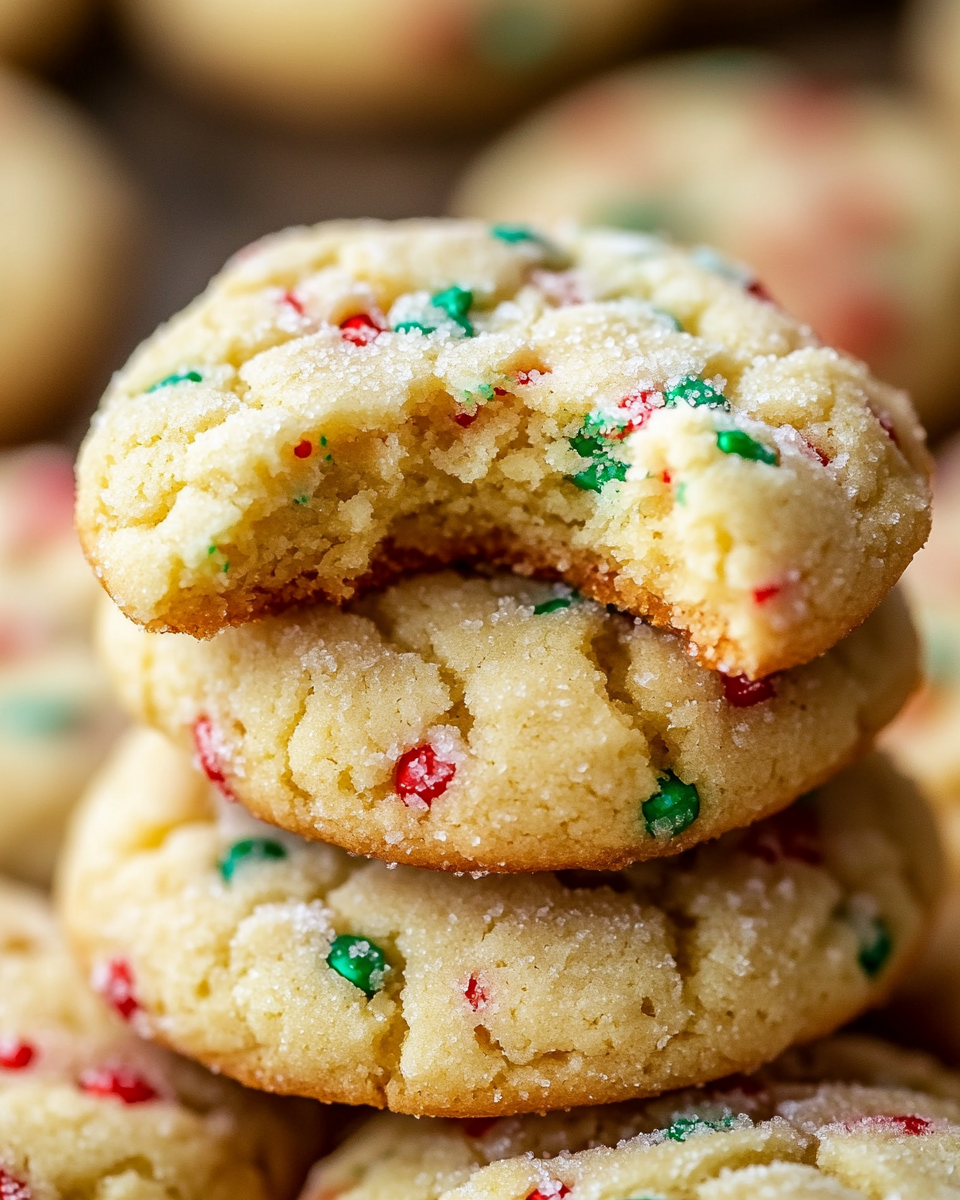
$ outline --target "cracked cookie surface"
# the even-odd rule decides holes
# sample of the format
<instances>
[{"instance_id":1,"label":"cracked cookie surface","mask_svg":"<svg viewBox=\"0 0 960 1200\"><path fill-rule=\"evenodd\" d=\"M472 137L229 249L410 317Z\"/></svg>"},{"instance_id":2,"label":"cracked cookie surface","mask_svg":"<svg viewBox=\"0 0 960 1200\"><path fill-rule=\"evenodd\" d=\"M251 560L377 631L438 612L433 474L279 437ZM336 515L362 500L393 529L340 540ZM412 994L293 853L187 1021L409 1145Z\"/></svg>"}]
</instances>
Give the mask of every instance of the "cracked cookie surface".
<instances>
[{"instance_id":1,"label":"cracked cookie surface","mask_svg":"<svg viewBox=\"0 0 960 1200\"><path fill-rule=\"evenodd\" d=\"M872 1039L847 1034L791 1052L754 1075L730 1078L703 1089L668 1093L655 1100L496 1120L418 1120L386 1113L370 1119L314 1168L300 1200L380 1200L390 1196L402 1200L527 1200L531 1197L656 1195L666 1200L784 1200L879 1198L894 1193L922 1198L956 1196L960 1154L960 1078L930 1058Z\"/></svg>"},{"instance_id":2,"label":"cracked cookie surface","mask_svg":"<svg viewBox=\"0 0 960 1200\"><path fill-rule=\"evenodd\" d=\"M611 231L555 230L550 239L522 227L427 221L331 224L277 234L236 257L198 300L145 343L116 377L91 428L79 461L78 524L85 550L107 590L129 616L150 628L203 636L312 598L348 599L359 589L411 565L472 558L560 577L583 592L679 632L703 664L755 679L810 660L828 649L870 614L921 545L929 527L926 449L907 398L873 379L862 365L817 344L809 331L771 304L657 239Z\"/></svg>"},{"instance_id":3,"label":"cracked cookie surface","mask_svg":"<svg viewBox=\"0 0 960 1200\"><path fill-rule=\"evenodd\" d=\"M124 743L88 795L64 863L60 903L73 944L91 971L118 957L129 964L143 1029L162 1042L257 1087L429 1115L487 1116L625 1099L757 1067L795 1042L827 1033L884 996L911 959L937 889L938 850L931 818L908 784L871 758L785 813L684 855L608 874L584 872L471 878L362 861L256 822L219 793L163 735L141 729Z\"/></svg>"},{"instance_id":4,"label":"cracked cookie surface","mask_svg":"<svg viewBox=\"0 0 960 1200\"><path fill-rule=\"evenodd\" d=\"M363 854L428 868L514 872L571 868L608 869L677 852L773 813L834 774L896 713L917 681L917 649L903 601L891 595L860 629L815 662L753 685L705 670L684 653L678 638L576 596L569 588L504 576L481 580L447 572L407 579L342 610L324 605L227 630L208 640L144 632L104 600L98 640L120 694L130 711L194 749L208 776L265 822Z\"/></svg>"},{"instance_id":5,"label":"cracked cookie surface","mask_svg":"<svg viewBox=\"0 0 960 1200\"><path fill-rule=\"evenodd\" d=\"M310 1160L311 1147L321 1149L321 1113L307 1101L291 1101L252 1093L135 1036L86 985L61 938L46 902L38 894L0 882L0 1194L11 1200L64 1200L82 1195L129 1200L283 1200L294 1195ZM107 989L114 1009L133 1017L129 993L115 967Z\"/></svg>"}]
</instances>

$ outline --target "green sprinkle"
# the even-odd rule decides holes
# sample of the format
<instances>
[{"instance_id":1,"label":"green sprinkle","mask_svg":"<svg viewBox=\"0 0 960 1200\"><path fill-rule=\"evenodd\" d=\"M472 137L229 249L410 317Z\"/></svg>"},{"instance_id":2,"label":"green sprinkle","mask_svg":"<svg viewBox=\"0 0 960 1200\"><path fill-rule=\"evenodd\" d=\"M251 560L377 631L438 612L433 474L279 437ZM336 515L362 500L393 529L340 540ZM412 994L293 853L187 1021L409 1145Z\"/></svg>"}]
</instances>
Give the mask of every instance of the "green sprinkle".
<instances>
[{"instance_id":1,"label":"green sprinkle","mask_svg":"<svg viewBox=\"0 0 960 1200\"><path fill-rule=\"evenodd\" d=\"M597 457L589 467L569 477L576 486L583 490L600 492L607 483L614 481L624 481L627 473L627 465L607 455Z\"/></svg>"},{"instance_id":2,"label":"green sprinkle","mask_svg":"<svg viewBox=\"0 0 960 1200\"><path fill-rule=\"evenodd\" d=\"M671 838L677 836L691 826L700 815L700 800L697 788L693 785L683 783L671 770L665 775L659 779L660 791L642 804L642 811L648 833L655 838Z\"/></svg>"},{"instance_id":3,"label":"green sprinkle","mask_svg":"<svg viewBox=\"0 0 960 1200\"><path fill-rule=\"evenodd\" d=\"M230 568L230 561L225 561L222 567L222 573L227 573Z\"/></svg>"},{"instance_id":4,"label":"green sprinkle","mask_svg":"<svg viewBox=\"0 0 960 1200\"><path fill-rule=\"evenodd\" d=\"M875 978L882 970L893 952L893 940L889 927L881 917L872 917L869 922L869 927L861 933L861 942L858 954L858 962L861 968L869 978Z\"/></svg>"},{"instance_id":5,"label":"green sprinkle","mask_svg":"<svg viewBox=\"0 0 960 1200\"><path fill-rule=\"evenodd\" d=\"M686 502L687 481L681 481L676 485L675 492L675 499L677 504L681 506L685 506Z\"/></svg>"},{"instance_id":6,"label":"green sprinkle","mask_svg":"<svg viewBox=\"0 0 960 1200\"><path fill-rule=\"evenodd\" d=\"M475 394L481 396L486 400L492 400L495 395L494 385L485 383L486 384L480 384L476 389ZM474 394L475 393L468 393L468 395Z\"/></svg>"},{"instance_id":7,"label":"green sprinkle","mask_svg":"<svg viewBox=\"0 0 960 1200\"><path fill-rule=\"evenodd\" d=\"M328 443L325 435L321 435L319 441L321 447L326 447Z\"/></svg>"},{"instance_id":8,"label":"green sprinkle","mask_svg":"<svg viewBox=\"0 0 960 1200\"><path fill-rule=\"evenodd\" d=\"M326 454L323 461L328 462L333 462L333 457L331 453Z\"/></svg>"},{"instance_id":9,"label":"green sprinkle","mask_svg":"<svg viewBox=\"0 0 960 1200\"><path fill-rule=\"evenodd\" d=\"M544 240L528 227L520 224L498 223L491 226L491 233L494 237L511 244L530 242L541 244Z\"/></svg>"},{"instance_id":10,"label":"green sprinkle","mask_svg":"<svg viewBox=\"0 0 960 1200\"><path fill-rule=\"evenodd\" d=\"M569 608L575 600L579 599L578 594L574 592L568 597L557 597L541 603L535 606L533 610L534 615L546 615L551 613Z\"/></svg>"},{"instance_id":11,"label":"green sprinkle","mask_svg":"<svg viewBox=\"0 0 960 1200\"><path fill-rule=\"evenodd\" d=\"M202 382L202 375L196 371L192 370L184 373L176 373L169 375L155 383L145 390L147 393L151 393L162 388L175 385L186 382L197 383Z\"/></svg>"},{"instance_id":12,"label":"green sprinkle","mask_svg":"<svg viewBox=\"0 0 960 1200\"><path fill-rule=\"evenodd\" d=\"M404 332L417 331L425 335L436 331L436 326L429 326L422 322L411 320L406 320L398 323L394 328L394 332Z\"/></svg>"},{"instance_id":13,"label":"green sprinkle","mask_svg":"<svg viewBox=\"0 0 960 1200\"><path fill-rule=\"evenodd\" d=\"M679 1117L663 1132L666 1138L678 1142L684 1142L691 1133L719 1132L730 1129L734 1123L734 1117L729 1114L717 1120L704 1120L698 1117Z\"/></svg>"},{"instance_id":14,"label":"green sprinkle","mask_svg":"<svg viewBox=\"0 0 960 1200\"><path fill-rule=\"evenodd\" d=\"M326 961L333 970L365 993L369 999L382 987L386 973L389 969L383 951L371 941L362 937L344 934L335 937Z\"/></svg>"},{"instance_id":15,"label":"green sprinkle","mask_svg":"<svg viewBox=\"0 0 960 1200\"><path fill-rule=\"evenodd\" d=\"M461 327L468 336L475 336L475 330L468 316L469 311L473 304L473 291L454 285L431 296L431 304L446 313L448 317Z\"/></svg>"},{"instance_id":16,"label":"green sprinkle","mask_svg":"<svg viewBox=\"0 0 960 1200\"><path fill-rule=\"evenodd\" d=\"M208 548L207 552L208 556L212 556L217 551L217 547L215 544L211 544Z\"/></svg>"},{"instance_id":17,"label":"green sprinkle","mask_svg":"<svg viewBox=\"0 0 960 1200\"><path fill-rule=\"evenodd\" d=\"M767 447L741 430L722 430L717 435L717 445L723 453L736 455L747 460L760 462L774 466L778 464L778 454Z\"/></svg>"},{"instance_id":18,"label":"green sprinkle","mask_svg":"<svg viewBox=\"0 0 960 1200\"><path fill-rule=\"evenodd\" d=\"M298 505L307 505L309 498L307 495L302 495L294 498L294 503Z\"/></svg>"},{"instance_id":19,"label":"green sprinkle","mask_svg":"<svg viewBox=\"0 0 960 1200\"><path fill-rule=\"evenodd\" d=\"M0 702L0 729L11 734L28 737L52 737L75 730L82 722L83 713L74 701L63 697L35 695L25 695L6 698Z\"/></svg>"},{"instance_id":20,"label":"green sprinkle","mask_svg":"<svg viewBox=\"0 0 960 1200\"><path fill-rule=\"evenodd\" d=\"M683 328L682 324L676 316L666 310L659 308L653 308L656 315L664 320L664 322L669 323L675 332L682 332Z\"/></svg>"},{"instance_id":21,"label":"green sprinkle","mask_svg":"<svg viewBox=\"0 0 960 1200\"><path fill-rule=\"evenodd\" d=\"M247 863L281 860L287 858L287 851L281 843L267 838L247 838L234 843L218 861L218 869L224 881L230 883L240 865Z\"/></svg>"},{"instance_id":22,"label":"green sprinkle","mask_svg":"<svg viewBox=\"0 0 960 1200\"><path fill-rule=\"evenodd\" d=\"M695 407L704 406L722 408L729 411L729 405L724 395L708 382L696 376L687 376L675 386L666 390L664 394L666 407L674 407L681 401Z\"/></svg>"}]
</instances>

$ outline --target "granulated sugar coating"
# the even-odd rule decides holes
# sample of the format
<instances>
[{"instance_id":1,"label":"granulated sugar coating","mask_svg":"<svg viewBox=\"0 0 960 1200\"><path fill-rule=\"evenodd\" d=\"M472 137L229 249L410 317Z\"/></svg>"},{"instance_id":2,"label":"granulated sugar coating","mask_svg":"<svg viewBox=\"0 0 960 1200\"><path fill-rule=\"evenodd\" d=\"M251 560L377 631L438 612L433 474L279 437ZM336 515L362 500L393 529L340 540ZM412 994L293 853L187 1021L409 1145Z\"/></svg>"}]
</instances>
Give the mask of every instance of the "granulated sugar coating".
<instances>
[{"instance_id":1,"label":"granulated sugar coating","mask_svg":"<svg viewBox=\"0 0 960 1200\"><path fill-rule=\"evenodd\" d=\"M259 1088L428 1115L489 1116L627 1099L755 1068L795 1043L828 1033L885 995L910 962L938 888L939 856L930 816L909 785L877 758L849 771L786 813L683 855L609 874L583 872L467 878L361 860L255 822L222 798L160 734L139 730L124 744L88 796L63 865L61 904L76 951L95 974L117 959L128 963L136 988L138 1030Z\"/></svg>"},{"instance_id":2,"label":"granulated sugar coating","mask_svg":"<svg viewBox=\"0 0 960 1200\"><path fill-rule=\"evenodd\" d=\"M651 1101L489 1121L420 1120L383 1113L366 1122L333 1154L316 1165L300 1200L385 1200L526 1200L531 1196L654 1196L670 1200L789 1200L880 1198L894 1194L932 1200L956 1196L960 1155L960 1078L926 1057L871 1039L846 1035L791 1052L755 1076L732 1078L702 1090L670 1093Z\"/></svg>"},{"instance_id":3,"label":"granulated sugar coating","mask_svg":"<svg viewBox=\"0 0 960 1200\"><path fill-rule=\"evenodd\" d=\"M295 1194L312 1155L322 1149L322 1114L307 1103L257 1095L136 1037L89 991L61 940L46 903L34 893L2 883L0 893L0 1194L7 1200L71 1200L79 1196L133 1200L285 1200Z\"/></svg>"},{"instance_id":4,"label":"granulated sugar coating","mask_svg":"<svg viewBox=\"0 0 960 1200\"><path fill-rule=\"evenodd\" d=\"M684 654L678 638L580 598L567 587L503 576L480 580L447 572L403 581L341 610L326 604L224 631L209 640L143 632L104 599L100 631L101 650L129 710L197 751L209 778L264 821L368 855L430 868L505 871L611 868L673 853L773 813L834 774L898 711L918 679L918 648L902 599L891 595L860 628L816 661L751 686L705 670Z\"/></svg>"},{"instance_id":5,"label":"granulated sugar coating","mask_svg":"<svg viewBox=\"0 0 960 1200\"><path fill-rule=\"evenodd\" d=\"M831 647L870 613L922 543L929 527L928 458L910 403L856 363L823 346L777 307L657 239L610 231L556 230L547 238L521 227L429 221L331 224L285 232L240 254L201 298L143 345L112 384L80 457L78 519L84 547L111 595L129 616L148 627L203 636L310 598L349 599L360 587L414 563L475 558L560 577L586 594L680 632L702 664L754 679L808 661Z\"/></svg>"}]
</instances>

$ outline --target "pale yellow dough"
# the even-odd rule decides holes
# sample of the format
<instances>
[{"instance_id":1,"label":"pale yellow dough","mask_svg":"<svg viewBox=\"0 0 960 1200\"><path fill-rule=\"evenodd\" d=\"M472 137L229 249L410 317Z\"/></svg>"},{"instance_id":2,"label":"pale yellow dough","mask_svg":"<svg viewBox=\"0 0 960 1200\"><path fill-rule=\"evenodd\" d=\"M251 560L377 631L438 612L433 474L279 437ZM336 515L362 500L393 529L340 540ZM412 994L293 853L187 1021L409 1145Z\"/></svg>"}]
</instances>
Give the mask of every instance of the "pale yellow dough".
<instances>
[{"instance_id":1,"label":"pale yellow dough","mask_svg":"<svg viewBox=\"0 0 960 1200\"><path fill-rule=\"evenodd\" d=\"M504 577L470 579L449 572L409 579L342 611L325 605L228 630L203 643L185 635L146 633L104 598L98 641L127 710L199 752L208 772L259 818L307 837L331 842L355 852L424 867L464 870L519 871L614 867L679 851L773 813L837 772L896 713L918 680L917 644L902 600L894 594L855 632L817 661L771 680L757 705L737 708L725 698L723 678L696 665L673 636L574 597L566 587ZM697 811L660 827L648 802L671 776L695 787ZM403 781L426 753L452 774L423 795Z\"/></svg>"},{"instance_id":2,"label":"pale yellow dough","mask_svg":"<svg viewBox=\"0 0 960 1200\"><path fill-rule=\"evenodd\" d=\"M0 1048L6 1057L13 1048L32 1051L32 1058L23 1069L0 1068L0 1194L15 1200L211 1200L283 1200L295 1194L313 1151L321 1149L322 1114L307 1101L291 1102L255 1094L135 1037L88 989L66 949L46 903L35 893L0 882ZM120 1072L123 1084L135 1083L155 1093L154 1098L132 1102L91 1091L91 1080L104 1071ZM26 1186L26 1194L10 1190L11 1180Z\"/></svg>"},{"instance_id":3,"label":"pale yellow dough","mask_svg":"<svg viewBox=\"0 0 960 1200\"><path fill-rule=\"evenodd\" d=\"M0 815L0 870L37 883L49 882L61 836L72 806L123 724L104 672L94 657L91 639L93 612L99 591L79 548L72 525L73 476L71 455L59 446L39 445L0 455Z\"/></svg>"},{"instance_id":4,"label":"pale yellow dough","mask_svg":"<svg viewBox=\"0 0 960 1200\"><path fill-rule=\"evenodd\" d=\"M7 443L45 432L89 396L90 389L105 377L122 303L126 298L136 236L136 205L132 187L95 130L63 100L21 76L0 67L0 443Z\"/></svg>"},{"instance_id":5,"label":"pale yellow dough","mask_svg":"<svg viewBox=\"0 0 960 1200\"><path fill-rule=\"evenodd\" d=\"M708 244L732 258L726 269L758 281L788 310L807 322L825 342L867 361L878 376L908 390L926 427L941 433L960 421L960 342L952 333L960 317L960 176L941 132L918 104L879 90L827 88L774 59L753 55L718 52L642 64L589 83L536 113L483 152L464 178L453 206L459 215L499 220L551 221L561 217L667 232L687 242Z\"/></svg>"},{"instance_id":6,"label":"pale yellow dough","mask_svg":"<svg viewBox=\"0 0 960 1200\"><path fill-rule=\"evenodd\" d=\"M128 615L150 628L204 635L310 598L348 599L360 585L416 562L474 557L561 576L590 595L680 631L703 664L755 678L808 661L831 647L874 609L926 537L929 522L926 449L907 397L873 380L862 366L823 347L782 311L657 239L611 231L555 230L556 246L531 236L505 241L479 222L335 223L283 233L238 256L195 303L146 342L114 380L80 455L78 521L83 546L107 589ZM341 335L340 321L378 309L393 326L420 323L358 346ZM448 309L474 302L457 320L431 302L443 292Z\"/></svg>"},{"instance_id":7,"label":"pale yellow dough","mask_svg":"<svg viewBox=\"0 0 960 1200\"><path fill-rule=\"evenodd\" d=\"M59 902L75 949L93 974L118 955L130 963L139 1005L138 1028L173 1048L259 1088L429 1115L500 1115L627 1099L755 1068L793 1043L826 1034L883 997L912 960L938 888L939 854L930 817L907 783L876 758L839 776L800 808L681 856L609 874L581 872L473 878L367 862L255 822L237 805L221 801L187 757L154 731L137 731L124 743L87 796L63 864ZM369 972L359 985L346 976L366 961Z\"/></svg>"},{"instance_id":8,"label":"pale yellow dough","mask_svg":"<svg viewBox=\"0 0 960 1200\"><path fill-rule=\"evenodd\" d=\"M751 1078L722 1081L706 1090L670 1093L652 1101L490 1121L420 1120L386 1113L373 1117L314 1169L300 1200L524 1200L536 1191L548 1198L567 1188L573 1199L650 1195L669 1200L877 1200L894 1194L918 1200L945 1200L960 1196L960 1078L929 1058L871 1039L846 1035L794 1051ZM919 1117L913 1137L896 1117Z\"/></svg>"},{"instance_id":9,"label":"pale yellow dough","mask_svg":"<svg viewBox=\"0 0 960 1200\"><path fill-rule=\"evenodd\" d=\"M191 91L259 117L270 117L297 126L342 126L345 131L362 126L463 129L463 125L507 118L544 91L621 54L652 26L660 12L671 7L669 0L369 0L360 8L348 0L123 0L121 8L127 27L147 58Z\"/></svg>"}]
</instances>

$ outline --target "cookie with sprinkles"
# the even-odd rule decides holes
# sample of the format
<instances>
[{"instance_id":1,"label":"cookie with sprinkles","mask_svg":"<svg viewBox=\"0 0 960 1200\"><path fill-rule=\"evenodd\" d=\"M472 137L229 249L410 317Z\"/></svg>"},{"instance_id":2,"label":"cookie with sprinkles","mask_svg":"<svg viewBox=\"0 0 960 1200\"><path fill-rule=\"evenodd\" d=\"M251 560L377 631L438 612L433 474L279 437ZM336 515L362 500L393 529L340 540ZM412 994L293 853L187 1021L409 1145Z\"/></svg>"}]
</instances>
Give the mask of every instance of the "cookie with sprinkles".
<instances>
[{"instance_id":1,"label":"cookie with sprinkles","mask_svg":"<svg viewBox=\"0 0 960 1200\"><path fill-rule=\"evenodd\" d=\"M136 1001L137 1030L228 1075L263 1089L427 1115L487 1117L628 1099L756 1068L794 1043L826 1034L884 997L912 960L938 890L939 853L931 818L916 794L879 759L868 759L782 814L679 856L611 872L462 876L364 860L255 821L194 769L189 756L157 733L140 729L126 740L88 795L63 864L60 900L70 937L87 970L99 979L117 959L128 965Z\"/></svg>"},{"instance_id":2,"label":"cookie with sprinkles","mask_svg":"<svg viewBox=\"0 0 960 1200\"><path fill-rule=\"evenodd\" d=\"M38 445L0 455L0 779L0 869L35 882L48 882L62 831L73 805L123 723L103 671L95 660L91 644L91 623L99 590L78 546L72 520L74 488L72 458L65 449L51 445Z\"/></svg>"},{"instance_id":3,"label":"cookie with sprinkles","mask_svg":"<svg viewBox=\"0 0 960 1200\"><path fill-rule=\"evenodd\" d=\"M671 0L367 0L359 14L351 0L283 0L249 0L223 8L214 0L124 0L119 9L140 49L165 75L190 91L263 119L265 115L299 128L317 126L347 130L404 127L417 133L442 128L462 134L465 127L507 118L550 88L617 57L649 31Z\"/></svg>"},{"instance_id":4,"label":"cookie with sprinkles","mask_svg":"<svg viewBox=\"0 0 960 1200\"><path fill-rule=\"evenodd\" d=\"M417 1120L394 1114L379 1114L365 1123L313 1170L300 1200L376 1200L385 1193L405 1200L525 1200L533 1197L604 1195L654 1196L669 1200L756 1200L757 1196L795 1200L815 1196L845 1200L888 1195L954 1197L960 1160L960 1078L931 1059L876 1040L848 1035L827 1040L786 1056L754 1075L728 1078L703 1089L667 1093L655 1100L493 1120Z\"/></svg>"},{"instance_id":5,"label":"cookie with sprinkles","mask_svg":"<svg viewBox=\"0 0 960 1200\"><path fill-rule=\"evenodd\" d=\"M704 260L808 323L826 343L866 361L878 376L908 390L926 428L942 433L960 420L956 381L960 366L960 346L951 334L960 315L960 235L954 215L960 205L960 177L939 129L922 106L901 94L864 87L828 86L767 55L715 51L646 62L592 81L536 112L482 152L463 180L454 206L460 214L492 220L552 221L559 217L672 234L683 241L716 248L720 255L703 250ZM728 23L729 4L716 4Z\"/></svg>"},{"instance_id":6,"label":"cookie with sprinkles","mask_svg":"<svg viewBox=\"0 0 960 1200\"><path fill-rule=\"evenodd\" d=\"M7 1200L71 1200L76 1196L121 1197L142 1200L284 1200L295 1195L313 1152L323 1149L323 1116L312 1103L258 1095L139 1039L120 1018L131 1013L112 1003L111 1010L87 987L68 952L45 901L31 891L0 882L0 1194Z\"/></svg>"},{"instance_id":7,"label":"cookie with sprinkles","mask_svg":"<svg viewBox=\"0 0 960 1200\"><path fill-rule=\"evenodd\" d=\"M191 749L211 782L266 822L367 855L429 868L509 872L571 868L610 869L634 861L672 854L773 813L836 773L892 718L918 681L917 645L903 602L896 593L839 645L812 663L754 683L701 668L674 636L584 599L569 588L504 575L472 579L450 572L409 578L341 609L326 604L223 631L210 640L142 631L104 598L98 642L126 708Z\"/></svg>"},{"instance_id":8,"label":"cookie with sprinkles","mask_svg":"<svg viewBox=\"0 0 960 1200\"><path fill-rule=\"evenodd\" d=\"M926 450L908 400L872 378L863 366L815 343L808 330L743 286L699 264L697 258L649 237L610 231L557 231L550 237L519 226L437 221L347 222L285 232L239 255L192 306L149 339L114 380L81 452L77 511L81 540L106 589L129 616L149 628L203 636L312 598L341 602L412 563L477 559L559 577L582 593L679 632L702 664L754 680L816 658L863 621L890 588L926 536L929 522ZM372 338L340 327L360 313L369 317Z\"/></svg>"}]
</instances>

